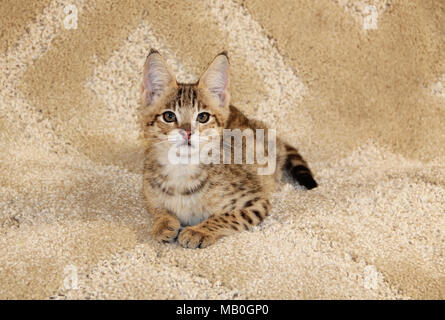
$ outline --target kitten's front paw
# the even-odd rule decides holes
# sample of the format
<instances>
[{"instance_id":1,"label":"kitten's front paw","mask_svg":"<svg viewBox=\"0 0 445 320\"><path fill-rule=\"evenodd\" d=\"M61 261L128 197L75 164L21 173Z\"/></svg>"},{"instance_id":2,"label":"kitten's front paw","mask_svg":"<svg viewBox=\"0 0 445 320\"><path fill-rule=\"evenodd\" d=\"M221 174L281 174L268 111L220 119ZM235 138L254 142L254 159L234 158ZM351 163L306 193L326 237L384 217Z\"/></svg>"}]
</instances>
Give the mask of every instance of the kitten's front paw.
<instances>
[{"instance_id":1,"label":"kitten's front paw","mask_svg":"<svg viewBox=\"0 0 445 320\"><path fill-rule=\"evenodd\" d=\"M179 232L180 228L180 223L178 219L172 216L167 215L162 217L155 220L154 223L152 233L155 239L160 242L173 242L176 238Z\"/></svg>"},{"instance_id":2,"label":"kitten's front paw","mask_svg":"<svg viewBox=\"0 0 445 320\"><path fill-rule=\"evenodd\" d=\"M199 228L195 227L187 227L179 234L178 241L180 245L186 248L205 248L216 242L215 236L211 235L209 231Z\"/></svg>"}]
</instances>

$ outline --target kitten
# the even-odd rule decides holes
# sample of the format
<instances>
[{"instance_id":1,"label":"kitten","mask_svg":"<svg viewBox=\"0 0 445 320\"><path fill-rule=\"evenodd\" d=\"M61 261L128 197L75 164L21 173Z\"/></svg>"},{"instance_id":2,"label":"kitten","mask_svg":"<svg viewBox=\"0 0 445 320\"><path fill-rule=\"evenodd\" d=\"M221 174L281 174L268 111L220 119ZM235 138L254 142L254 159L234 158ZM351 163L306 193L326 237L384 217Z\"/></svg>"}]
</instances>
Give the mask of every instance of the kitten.
<instances>
[{"instance_id":1,"label":"kitten","mask_svg":"<svg viewBox=\"0 0 445 320\"><path fill-rule=\"evenodd\" d=\"M141 118L145 140L144 191L149 211L153 216L153 237L162 242L172 242L177 239L180 245L189 248L203 248L212 244L220 237L243 230L247 230L261 222L269 214L270 208L269 198L275 187L275 183L280 180L283 170L287 170L293 178L308 189L314 189L317 185L307 164L295 148L277 139L271 150L267 127L262 122L248 119L240 111L230 104L229 83L229 62L226 52L217 55L198 82L193 84L179 84L158 51L151 50L144 66L141 103L142 107ZM257 170L265 165L245 164L247 157L243 155L243 164L234 164L234 148L223 143L219 157L229 148L231 163L172 163L172 157L178 156L181 150L194 154L221 141L224 129L250 129L265 129L264 154L269 155L273 149L276 153L274 160L277 169L272 175L259 175ZM241 144L248 149L247 137ZM259 138L255 135L254 139L258 142Z\"/></svg>"}]
</instances>

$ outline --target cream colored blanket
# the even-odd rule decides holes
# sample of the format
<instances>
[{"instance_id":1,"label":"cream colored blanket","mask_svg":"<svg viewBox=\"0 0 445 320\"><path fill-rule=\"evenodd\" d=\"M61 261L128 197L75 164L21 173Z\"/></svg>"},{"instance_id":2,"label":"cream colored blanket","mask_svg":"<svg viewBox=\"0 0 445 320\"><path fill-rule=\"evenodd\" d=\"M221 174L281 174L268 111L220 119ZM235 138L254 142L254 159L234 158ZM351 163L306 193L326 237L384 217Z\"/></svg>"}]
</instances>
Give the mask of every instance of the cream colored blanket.
<instances>
[{"instance_id":1,"label":"cream colored blanket","mask_svg":"<svg viewBox=\"0 0 445 320\"><path fill-rule=\"evenodd\" d=\"M9 0L0 4L0 298L106 299L110 298L259 299L445 299L445 5L442 1L342 0L247 0L163 1ZM137 105L143 62L151 46L163 53L181 81L194 81L214 55L225 48L230 53L232 103L252 117L265 121L299 149L311 166L321 187L308 192L285 182L274 197L272 214L260 227L225 238L205 250L191 250L155 243L150 235L151 220L142 196L142 161L137 118Z\"/></svg>"}]
</instances>

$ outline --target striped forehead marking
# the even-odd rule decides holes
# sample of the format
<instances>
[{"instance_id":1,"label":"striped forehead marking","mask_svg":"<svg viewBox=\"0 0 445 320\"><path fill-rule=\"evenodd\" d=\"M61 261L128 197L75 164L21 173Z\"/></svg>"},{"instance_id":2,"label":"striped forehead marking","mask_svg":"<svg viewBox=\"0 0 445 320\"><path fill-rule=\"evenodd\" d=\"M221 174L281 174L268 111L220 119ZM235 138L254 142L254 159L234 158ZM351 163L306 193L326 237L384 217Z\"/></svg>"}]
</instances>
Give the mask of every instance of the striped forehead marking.
<instances>
[{"instance_id":1,"label":"striped forehead marking","mask_svg":"<svg viewBox=\"0 0 445 320\"><path fill-rule=\"evenodd\" d=\"M197 98L197 90L195 86L193 85L180 85L178 89L177 95L174 104L176 108L179 108L187 106L197 107L199 106L199 102Z\"/></svg>"}]
</instances>

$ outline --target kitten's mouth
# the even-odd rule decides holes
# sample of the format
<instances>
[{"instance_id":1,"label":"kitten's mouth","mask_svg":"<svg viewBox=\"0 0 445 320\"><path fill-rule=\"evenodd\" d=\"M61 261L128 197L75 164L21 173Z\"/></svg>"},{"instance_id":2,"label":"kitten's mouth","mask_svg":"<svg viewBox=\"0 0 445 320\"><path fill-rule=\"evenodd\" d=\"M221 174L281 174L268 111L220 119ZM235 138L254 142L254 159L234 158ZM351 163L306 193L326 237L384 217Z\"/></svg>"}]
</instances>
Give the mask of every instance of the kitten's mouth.
<instances>
[{"instance_id":1,"label":"kitten's mouth","mask_svg":"<svg viewBox=\"0 0 445 320\"><path fill-rule=\"evenodd\" d=\"M186 146L190 148L194 148L196 146L190 141L184 141L182 142L177 146L180 147Z\"/></svg>"}]
</instances>

